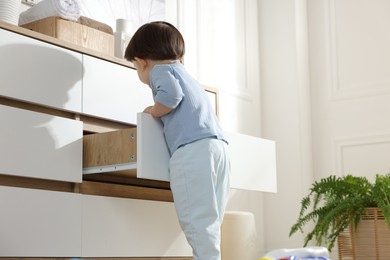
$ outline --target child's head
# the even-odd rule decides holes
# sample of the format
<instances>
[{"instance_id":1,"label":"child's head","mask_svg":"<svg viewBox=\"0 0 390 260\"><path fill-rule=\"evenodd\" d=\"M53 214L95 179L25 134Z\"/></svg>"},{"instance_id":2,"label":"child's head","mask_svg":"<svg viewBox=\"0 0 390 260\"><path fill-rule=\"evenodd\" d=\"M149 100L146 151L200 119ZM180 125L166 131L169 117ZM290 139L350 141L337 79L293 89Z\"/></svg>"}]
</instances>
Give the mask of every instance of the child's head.
<instances>
[{"instance_id":1,"label":"child's head","mask_svg":"<svg viewBox=\"0 0 390 260\"><path fill-rule=\"evenodd\" d=\"M183 58L185 51L185 45L184 40L180 32L172 25L166 22L159 21L145 24L139 28L131 39L129 44L126 49L124 57L130 61L134 61L137 56L137 58L155 60L177 60Z\"/></svg>"}]
</instances>

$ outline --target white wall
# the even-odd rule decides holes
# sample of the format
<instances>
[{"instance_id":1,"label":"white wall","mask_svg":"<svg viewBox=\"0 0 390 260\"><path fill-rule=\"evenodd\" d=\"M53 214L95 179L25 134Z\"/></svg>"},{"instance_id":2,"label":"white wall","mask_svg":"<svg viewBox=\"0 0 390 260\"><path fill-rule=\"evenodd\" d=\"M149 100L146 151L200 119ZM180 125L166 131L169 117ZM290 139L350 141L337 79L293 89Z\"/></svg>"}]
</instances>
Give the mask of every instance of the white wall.
<instances>
[{"instance_id":1,"label":"white wall","mask_svg":"<svg viewBox=\"0 0 390 260\"><path fill-rule=\"evenodd\" d=\"M363 175L373 179L376 174L390 172L390 121L387 117L390 113L390 33L388 29L390 22L388 14L390 10L390 2L379 0L365 1L361 0L351 1L321 0L323 1L310 2L309 7L312 13L310 17L311 47L312 100L314 117L313 132L315 140L316 177L320 178L331 173L339 175L348 174Z\"/></svg>"},{"instance_id":2,"label":"white wall","mask_svg":"<svg viewBox=\"0 0 390 260\"><path fill-rule=\"evenodd\" d=\"M366 176L372 181L376 174L388 173L390 169L390 53L389 45L390 41L389 20L390 2L382 0L322 0L318 1L308 1L309 19L310 64L313 129L313 154L315 180L333 174L339 176L349 174L360 176Z\"/></svg>"},{"instance_id":3,"label":"white wall","mask_svg":"<svg viewBox=\"0 0 390 260\"><path fill-rule=\"evenodd\" d=\"M289 229L297 216L301 198L306 195L312 181L333 174L339 175L350 174L366 176L373 180L375 174L390 172L390 121L387 117L390 113L390 51L388 47L390 42L389 20L390 2L381 0L368 1L362 0L261 0L259 5L261 97L262 114L261 121L263 137L276 140L278 169L278 193L265 195L265 249L302 246L302 235L298 234L288 239ZM337 259L337 249L332 254L332 259Z\"/></svg>"},{"instance_id":4,"label":"white wall","mask_svg":"<svg viewBox=\"0 0 390 260\"><path fill-rule=\"evenodd\" d=\"M311 146L309 82L307 47L307 25L306 0L261 0L259 8L261 80L261 94L263 137L276 140L276 149L278 188L277 194L265 194L265 248L269 250L280 248L302 247L302 237L298 235L292 238L288 237L290 228L298 216L299 204L303 194L312 180L312 169Z\"/></svg>"}]
</instances>

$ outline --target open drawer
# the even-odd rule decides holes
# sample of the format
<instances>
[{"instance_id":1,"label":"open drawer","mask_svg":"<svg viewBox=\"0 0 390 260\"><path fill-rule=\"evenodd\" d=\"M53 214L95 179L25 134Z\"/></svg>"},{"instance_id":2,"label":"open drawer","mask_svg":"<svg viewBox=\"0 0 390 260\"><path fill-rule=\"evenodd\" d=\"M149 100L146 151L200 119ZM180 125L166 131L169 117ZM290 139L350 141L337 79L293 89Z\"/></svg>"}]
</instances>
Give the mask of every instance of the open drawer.
<instances>
[{"instance_id":1,"label":"open drawer","mask_svg":"<svg viewBox=\"0 0 390 260\"><path fill-rule=\"evenodd\" d=\"M169 182L169 161L170 155L163 135L161 122L148 114L142 113L137 113L137 127L105 133L88 135L84 137L84 143L83 174L99 174L132 178L162 181ZM246 135L235 133L226 133L229 141L229 147L231 158L232 175L231 176L231 188L259 191L276 192L276 171L275 142L273 141Z\"/></svg>"},{"instance_id":2,"label":"open drawer","mask_svg":"<svg viewBox=\"0 0 390 260\"><path fill-rule=\"evenodd\" d=\"M169 159L169 152L165 142L162 130L162 125L160 121L145 113L137 113L137 127L103 133L85 135L83 141L83 175L92 174L104 174L113 177L121 177L138 178L162 181L169 181L168 165Z\"/></svg>"}]
</instances>

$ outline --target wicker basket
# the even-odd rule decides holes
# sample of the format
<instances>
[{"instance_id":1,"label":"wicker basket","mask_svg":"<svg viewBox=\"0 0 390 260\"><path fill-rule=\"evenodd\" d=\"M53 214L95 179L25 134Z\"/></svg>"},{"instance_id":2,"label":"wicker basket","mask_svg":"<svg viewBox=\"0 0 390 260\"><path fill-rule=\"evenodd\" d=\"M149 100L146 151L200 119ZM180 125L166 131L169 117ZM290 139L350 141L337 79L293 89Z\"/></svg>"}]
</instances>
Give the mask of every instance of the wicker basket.
<instances>
[{"instance_id":1,"label":"wicker basket","mask_svg":"<svg viewBox=\"0 0 390 260\"><path fill-rule=\"evenodd\" d=\"M355 231L354 225L353 224L339 235L338 240L338 244L339 260L390 260L390 230L380 210L376 208L367 208L366 214L361 216L361 219Z\"/></svg>"}]
</instances>

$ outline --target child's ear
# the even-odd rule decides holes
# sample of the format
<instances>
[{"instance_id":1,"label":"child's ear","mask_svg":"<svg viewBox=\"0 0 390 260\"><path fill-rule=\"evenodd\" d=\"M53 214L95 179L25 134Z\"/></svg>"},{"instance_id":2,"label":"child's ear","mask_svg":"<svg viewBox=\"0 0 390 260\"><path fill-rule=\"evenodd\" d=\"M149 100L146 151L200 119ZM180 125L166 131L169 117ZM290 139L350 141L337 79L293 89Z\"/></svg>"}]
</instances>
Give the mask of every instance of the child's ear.
<instances>
[{"instance_id":1,"label":"child's ear","mask_svg":"<svg viewBox=\"0 0 390 260\"><path fill-rule=\"evenodd\" d=\"M137 62L142 69L145 69L146 68L148 64L146 59L142 59L142 58L135 57L135 61L137 61Z\"/></svg>"}]
</instances>

